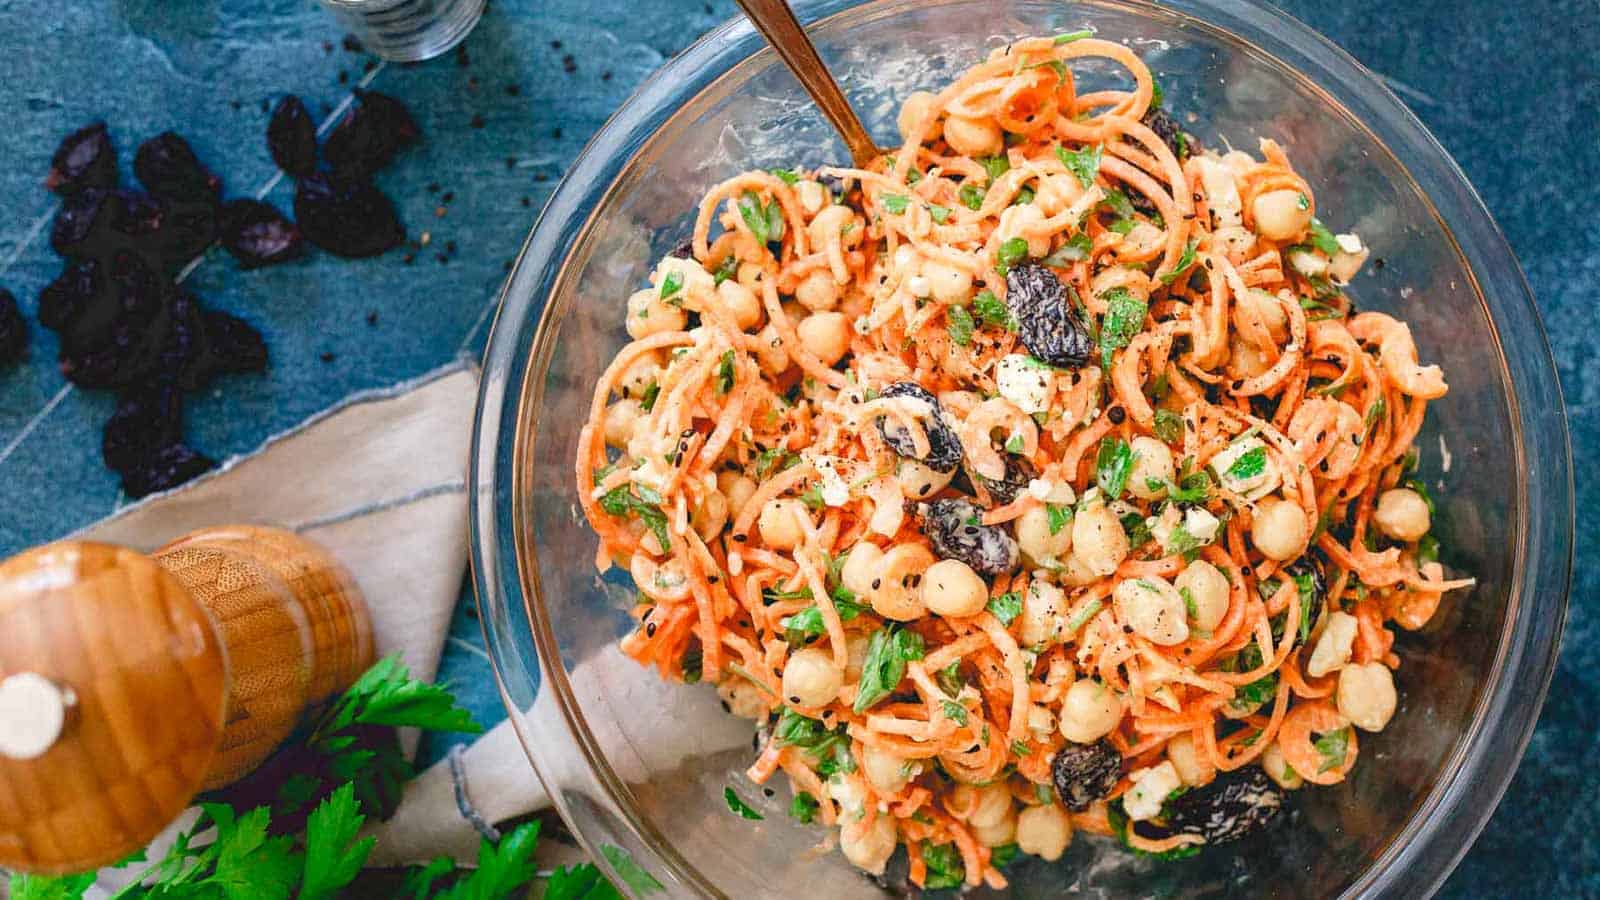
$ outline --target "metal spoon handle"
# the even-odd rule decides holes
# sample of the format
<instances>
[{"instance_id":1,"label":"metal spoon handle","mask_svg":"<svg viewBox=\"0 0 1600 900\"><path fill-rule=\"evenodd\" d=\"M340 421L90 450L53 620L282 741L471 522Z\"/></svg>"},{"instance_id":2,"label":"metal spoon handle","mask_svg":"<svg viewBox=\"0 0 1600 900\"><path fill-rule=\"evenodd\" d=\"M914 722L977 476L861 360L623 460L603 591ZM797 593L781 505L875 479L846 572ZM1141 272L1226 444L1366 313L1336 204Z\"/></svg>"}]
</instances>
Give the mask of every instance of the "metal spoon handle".
<instances>
[{"instance_id":1,"label":"metal spoon handle","mask_svg":"<svg viewBox=\"0 0 1600 900\"><path fill-rule=\"evenodd\" d=\"M845 142L856 166L864 166L877 157L880 153L819 56L815 48L785 0L735 0L798 80Z\"/></svg>"}]
</instances>

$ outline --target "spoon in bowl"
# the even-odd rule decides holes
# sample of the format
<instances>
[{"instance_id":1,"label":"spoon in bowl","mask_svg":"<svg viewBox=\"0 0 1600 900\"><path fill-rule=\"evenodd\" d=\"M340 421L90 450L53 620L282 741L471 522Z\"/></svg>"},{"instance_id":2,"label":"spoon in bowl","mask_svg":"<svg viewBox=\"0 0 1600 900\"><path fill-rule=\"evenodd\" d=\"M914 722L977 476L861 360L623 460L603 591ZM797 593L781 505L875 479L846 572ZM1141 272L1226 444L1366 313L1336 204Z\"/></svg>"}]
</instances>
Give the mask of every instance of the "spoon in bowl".
<instances>
[{"instance_id":1,"label":"spoon in bowl","mask_svg":"<svg viewBox=\"0 0 1600 900\"><path fill-rule=\"evenodd\" d=\"M826 67L786 0L735 0L808 93L844 141L856 167L863 167L883 153L873 142Z\"/></svg>"}]
</instances>

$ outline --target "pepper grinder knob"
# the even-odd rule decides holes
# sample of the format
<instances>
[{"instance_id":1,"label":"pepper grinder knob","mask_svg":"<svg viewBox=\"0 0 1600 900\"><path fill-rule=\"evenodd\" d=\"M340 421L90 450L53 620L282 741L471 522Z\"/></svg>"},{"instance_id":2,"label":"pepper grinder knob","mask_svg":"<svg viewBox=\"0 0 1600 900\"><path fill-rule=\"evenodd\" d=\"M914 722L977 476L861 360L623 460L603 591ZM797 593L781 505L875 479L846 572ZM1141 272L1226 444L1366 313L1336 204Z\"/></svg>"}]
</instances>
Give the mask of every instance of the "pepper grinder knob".
<instances>
[{"instance_id":1,"label":"pepper grinder knob","mask_svg":"<svg viewBox=\"0 0 1600 900\"><path fill-rule=\"evenodd\" d=\"M116 862L150 841L201 792L227 785L261 764L296 727L357 678L373 661L371 622L354 580L324 550L290 532L254 526L232 526L195 532L148 555L109 545L71 540L36 548L0 563L0 867L44 874L85 871Z\"/></svg>"}]
</instances>

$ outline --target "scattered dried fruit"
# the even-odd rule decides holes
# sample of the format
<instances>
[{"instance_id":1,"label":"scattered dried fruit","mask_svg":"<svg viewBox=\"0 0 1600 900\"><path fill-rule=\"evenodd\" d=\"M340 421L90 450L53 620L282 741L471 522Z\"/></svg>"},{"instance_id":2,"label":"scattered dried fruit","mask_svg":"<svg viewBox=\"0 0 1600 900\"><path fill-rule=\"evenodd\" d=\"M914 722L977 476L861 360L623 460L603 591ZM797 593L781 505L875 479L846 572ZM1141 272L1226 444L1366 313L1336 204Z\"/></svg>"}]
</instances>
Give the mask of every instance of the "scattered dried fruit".
<instances>
[{"instance_id":1,"label":"scattered dried fruit","mask_svg":"<svg viewBox=\"0 0 1600 900\"><path fill-rule=\"evenodd\" d=\"M267 144L274 162L285 172L298 177L308 176L315 171L317 159L316 133L314 124L303 102L296 95L286 95L276 106L269 121L267 132Z\"/></svg>"},{"instance_id":2,"label":"scattered dried fruit","mask_svg":"<svg viewBox=\"0 0 1600 900\"><path fill-rule=\"evenodd\" d=\"M104 121L91 124L67 136L55 152L45 183L47 189L63 195L75 193L86 188L111 188L117 184L116 158Z\"/></svg>"},{"instance_id":3,"label":"scattered dried fruit","mask_svg":"<svg viewBox=\"0 0 1600 900\"><path fill-rule=\"evenodd\" d=\"M134 172L139 181L154 195L163 199L218 202L221 191L221 180L202 165L185 139L169 130L141 144L136 154Z\"/></svg>"},{"instance_id":4,"label":"scattered dried fruit","mask_svg":"<svg viewBox=\"0 0 1600 900\"><path fill-rule=\"evenodd\" d=\"M1238 770L1220 774L1211 784L1186 792L1171 801L1169 826L1179 832L1200 835L1212 846L1237 840L1265 827L1275 819L1282 810L1285 799L1284 793L1259 766L1248 766Z\"/></svg>"},{"instance_id":5,"label":"scattered dried fruit","mask_svg":"<svg viewBox=\"0 0 1600 900\"><path fill-rule=\"evenodd\" d=\"M41 325L53 331L62 331L78 319L102 288L101 265L96 259L70 260L59 276L42 290L39 297L38 316Z\"/></svg>"},{"instance_id":6,"label":"scattered dried fruit","mask_svg":"<svg viewBox=\"0 0 1600 900\"><path fill-rule=\"evenodd\" d=\"M90 255L97 249L96 242L90 239L106 232L109 216L107 199L110 195L108 191L98 188L86 188L65 198L52 225L50 240L52 248L60 255L70 257Z\"/></svg>"},{"instance_id":7,"label":"scattered dried fruit","mask_svg":"<svg viewBox=\"0 0 1600 900\"><path fill-rule=\"evenodd\" d=\"M184 444L178 443L160 449L121 473L123 480L123 490L129 497L138 498L177 487L213 468L217 464L213 460L196 452Z\"/></svg>"},{"instance_id":8,"label":"scattered dried fruit","mask_svg":"<svg viewBox=\"0 0 1600 900\"><path fill-rule=\"evenodd\" d=\"M182 394L174 383L164 380L135 387L121 394L115 412L105 426L102 442L102 458L108 467L119 472L134 468L164 448L182 442Z\"/></svg>"},{"instance_id":9,"label":"scattered dried fruit","mask_svg":"<svg viewBox=\"0 0 1600 900\"><path fill-rule=\"evenodd\" d=\"M960 464L962 453L960 440L935 396L914 382L897 382L886 387L881 394L883 398L906 397L923 401L926 405L925 414L918 416L927 437L928 449L926 456L918 456L915 438L906 427L883 418L877 419L877 427L885 441L895 453L904 458L916 460L941 473L951 472Z\"/></svg>"},{"instance_id":10,"label":"scattered dried fruit","mask_svg":"<svg viewBox=\"0 0 1600 900\"><path fill-rule=\"evenodd\" d=\"M1031 355L1052 366L1077 367L1084 365L1092 357L1094 345L1080 316L1067 301L1066 290L1056 275L1047 266L1031 263L1017 263L1009 267L1006 277L1007 291L1004 303L1019 323L1019 338Z\"/></svg>"},{"instance_id":11,"label":"scattered dried fruit","mask_svg":"<svg viewBox=\"0 0 1600 900\"><path fill-rule=\"evenodd\" d=\"M937 500L925 505L923 529L935 554L942 559L960 560L978 573L992 576L1006 574L1016 570L1020 561L1019 546L1003 527L981 524L983 509L976 504L963 498Z\"/></svg>"},{"instance_id":12,"label":"scattered dried fruit","mask_svg":"<svg viewBox=\"0 0 1600 900\"><path fill-rule=\"evenodd\" d=\"M1006 505L1012 503L1021 491L1025 489L1034 478L1038 477L1038 470L1025 458L1008 453L1002 455L1005 467L1005 476L1001 479L991 479L984 477L973 470L971 466L966 467L968 474L975 484L980 485L987 491L994 505Z\"/></svg>"},{"instance_id":13,"label":"scattered dried fruit","mask_svg":"<svg viewBox=\"0 0 1600 900\"><path fill-rule=\"evenodd\" d=\"M26 348L28 335L26 322L22 316L14 296L7 290L0 288L0 366L6 366L19 362Z\"/></svg>"},{"instance_id":14,"label":"scattered dried fruit","mask_svg":"<svg viewBox=\"0 0 1600 900\"><path fill-rule=\"evenodd\" d=\"M1121 778L1123 758L1109 741L1103 739L1093 744L1081 744L1068 741L1052 760L1052 779L1062 803L1071 811L1084 813L1094 801L1107 796Z\"/></svg>"},{"instance_id":15,"label":"scattered dried fruit","mask_svg":"<svg viewBox=\"0 0 1600 900\"><path fill-rule=\"evenodd\" d=\"M378 255L403 242L405 234L392 203L371 182L330 174L318 173L299 181L294 202L295 216L306 239L326 251L348 258L360 258Z\"/></svg>"},{"instance_id":16,"label":"scattered dried fruit","mask_svg":"<svg viewBox=\"0 0 1600 900\"><path fill-rule=\"evenodd\" d=\"M247 269L284 262L300 255L304 249L300 229L271 205L253 200L233 200L222 208L220 233L223 246Z\"/></svg>"},{"instance_id":17,"label":"scattered dried fruit","mask_svg":"<svg viewBox=\"0 0 1600 900\"><path fill-rule=\"evenodd\" d=\"M392 97L375 92L356 90L358 101L329 133L323 147L324 158L341 174L352 176L370 175L389 164L396 153L420 140L421 131L403 103Z\"/></svg>"}]
</instances>

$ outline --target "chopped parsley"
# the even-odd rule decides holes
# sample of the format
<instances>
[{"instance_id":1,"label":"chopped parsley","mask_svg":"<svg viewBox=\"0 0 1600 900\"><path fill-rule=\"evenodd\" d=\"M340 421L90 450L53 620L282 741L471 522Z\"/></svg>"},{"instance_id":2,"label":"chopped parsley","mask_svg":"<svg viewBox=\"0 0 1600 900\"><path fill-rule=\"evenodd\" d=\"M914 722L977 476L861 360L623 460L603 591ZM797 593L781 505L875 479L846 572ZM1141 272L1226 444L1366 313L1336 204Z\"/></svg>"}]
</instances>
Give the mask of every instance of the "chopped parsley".
<instances>
[{"instance_id":1,"label":"chopped parsley","mask_svg":"<svg viewBox=\"0 0 1600 900\"><path fill-rule=\"evenodd\" d=\"M637 487L637 496L627 483L609 491L601 497L599 503L603 510L613 516L625 518L631 514L637 515L640 519L654 534L662 551L670 549L666 515L660 508L663 501L659 493L650 488L641 485Z\"/></svg>"},{"instance_id":2,"label":"chopped parsley","mask_svg":"<svg viewBox=\"0 0 1600 900\"><path fill-rule=\"evenodd\" d=\"M804 645L806 638L823 635L826 629L820 608L813 605L779 621L779 626L785 629L785 639L792 645ZM834 597L834 606L841 621L848 622L858 617L865 607L853 601ZM809 599L811 595L810 589L805 589L804 597Z\"/></svg>"},{"instance_id":3,"label":"chopped parsley","mask_svg":"<svg viewBox=\"0 0 1600 900\"><path fill-rule=\"evenodd\" d=\"M1158 438L1170 444L1179 442L1182 438L1185 427L1182 417L1178 414L1166 409L1156 409L1154 417L1154 421L1152 429Z\"/></svg>"},{"instance_id":4,"label":"chopped parsley","mask_svg":"<svg viewBox=\"0 0 1600 900\"><path fill-rule=\"evenodd\" d=\"M1187 244L1174 269L1170 272L1161 276L1160 280L1163 284L1170 285L1179 279L1195 262L1196 256L1195 251L1197 245L1195 239L1190 239Z\"/></svg>"},{"instance_id":5,"label":"chopped parsley","mask_svg":"<svg viewBox=\"0 0 1600 900\"><path fill-rule=\"evenodd\" d=\"M904 213L908 205L909 199L907 196L899 194L885 194L880 197L883 206L886 211L892 214L899 214Z\"/></svg>"},{"instance_id":6,"label":"chopped parsley","mask_svg":"<svg viewBox=\"0 0 1600 900\"><path fill-rule=\"evenodd\" d=\"M959 725L964 726L968 723L968 712L966 708L957 702L950 700L941 700L941 708L945 716L954 721Z\"/></svg>"},{"instance_id":7,"label":"chopped parsley","mask_svg":"<svg viewBox=\"0 0 1600 900\"><path fill-rule=\"evenodd\" d=\"M1019 325L1007 306L990 290L984 288L974 297L972 307L982 322L986 325L1001 327L1013 332L1018 331Z\"/></svg>"},{"instance_id":8,"label":"chopped parsley","mask_svg":"<svg viewBox=\"0 0 1600 900\"><path fill-rule=\"evenodd\" d=\"M1230 465L1225 474L1231 479L1242 481L1256 477L1264 473L1266 460L1266 451L1264 446L1256 446L1239 457Z\"/></svg>"},{"instance_id":9,"label":"chopped parsley","mask_svg":"<svg viewBox=\"0 0 1600 900\"><path fill-rule=\"evenodd\" d=\"M1437 538L1431 534L1426 534L1417 541L1416 556L1416 561L1420 564L1435 562L1439 559L1440 544Z\"/></svg>"},{"instance_id":10,"label":"chopped parsley","mask_svg":"<svg viewBox=\"0 0 1600 900\"><path fill-rule=\"evenodd\" d=\"M1128 346L1134 336L1142 331L1147 310L1147 302L1131 295L1126 289L1119 287L1106 291L1103 296L1108 305L1101 327L1100 340L1103 367L1109 369L1113 351Z\"/></svg>"},{"instance_id":11,"label":"chopped parsley","mask_svg":"<svg viewBox=\"0 0 1600 900\"><path fill-rule=\"evenodd\" d=\"M1087 234L1081 232L1074 235L1058 248L1043 259L1044 264L1054 267L1063 268L1073 262L1087 259L1092 247L1091 241Z\"/></svg>"},{"instance_id":12,"label":"chopped parsley","mask_svg":"<svg viewBox=\"0 0 1600 900\"><path fill-rule=\"evenodd\" d=\"M1084 29L1057 35L1053 38L1053 45L1058 46L1075 41L1092 37L1095 32L1093 29Z\"/></svg>"},{"instance_id":13,"label":"chopped parsley","mask_svg":"<svg viewBox=\"0 0 1600 900\"><path fill-rule=\"evenodd\" d=\"M1056 149L1056 156L1076 178L1085 189L1092 186L1100 167L1102 156L1102 146L1094 145L1072 151L1058 145Z\"/></svg>"},{"instance_id":14,"label":"chopped parsley","mask_svg":"<svg viewBox=\"0 0 1600 900\"><path fill-rule=\"evenodd\" d=\"M982 206L986 193L984 189L972 184L963 184L958 193L960 201L969 209L975 211L979 210Z\"/></svg>"},{"instance_id":15,"label":"chopped parsley","mask_svg":"<svg viewBox=\"0 0 1600 900\"><path fill-rule=\"evenodd\" d=\"M741 799L731 786L724 789L724 798L730 810L744 819L759 821L765 818Z\"/></svg>"},{"instance_id":16,"label":"chopped parsley","mask_svg":"<svg viewBox=\"0 0 1600 900\"><path fill-rule=\"evenodd\" d=\"M1069 505L1063 504L1045 503L1049 530L1051 535L1059 534L1064 527L1071 523L1074 517L1073 508Z\"/></svg>"},{"instance_id":17,"label":"chopped parsley","mask_svg":"<svg viewBox=\"0 0 1600 900\"><path fill-rule=\"evenodd\" d=\"M1347 757L1351 728L1347 727L1323 734L1312 745L1323 761L1318 770L1319 774L1336 769L1343 765Z\"/></svg>"},{"instance_id":18,"label":"chopped parsley","mask_svg":"<svg viewBox=\"0 0 1600 900\"><path fill-rule=\"evenodd\" d=\"M930 891L956 888L965 883L965 871L959 850L953 843L934 845L929 841L923 840L921 848L922 859L926 867L926 875L923 888Z\"/></svg>"},{"instance_id":19,"label":"chopped parsley","mask_svg":"<svg viewBox=\"0 0 1600 900\"><path fill-rule=\"evenodd\" d=\"M1119 499L1124 491L1138 454L1132 450L1129 444L1119 438L1106 437L1101 440L1096 459L1096 483L1104 494L1111 500Z\"/></svg>"},{"instance_id":20,"label":"chopped parsley","mask_svg":"<svg viewBox=\"0 0 1600 900\"><path fill-rule=\"evenodd\" d=\"M927 207L931 217L936 224L945 224L952 212L950 207L935 204L931 204Z\"/></svg>"},{"instance_id":21,"label":"chopped parsley","mask_svg":"<svg viewBox=\"0 0 1600 900\"><path fill-rule=\"evenodd\" d=\"M808 793L802 791L796 793L790 805L788 814L802 824L810 824L814 819L819 808L818 801Z\"/></svg>"},{"instance_id":22,"label":"chopped parsley","mask_svg":"<svg viewBox=\"0 0 1600 900\"><path fill-rule=\"evenodd\" d=\"M771 474L785 470L798 462L799 456L780 446L762 451L756 458L755 475L758 480L764 480Z\"/></svg>"},{"instance_id":23,"label":"chopped parsley","mask_svg":"<svg viewBox=\"0 0 1600 900\"><path fill-rule=\"evenodd\" d=\"M1435 503L1429 491L1423 483L1415 479L1407 479L1403 486L1417 493L1423 500L1428 510L1431 517L1436 514L1436 510Z\"/></svg>"},{"instance_id":24,"label":"chopped parsley","mask_svg":"<svg viewBox=\"0 0 1600 900\"><path fill-rule=\"evenodd\" d=\"M739 260L735 254L729 253L719 265L714 274L714 284L718 285L735 276L739 265Z\"/></svg>"},{"instance_id":25,"label":"chopped parsley","mask_svg":"<svg viewBox=\"0 0 1600 900\"><path fill-rule=\"evenodd\" d=\"M783 181L788 185L793 186L797 184L799 180L799 175L792 170L779 168L769 169L769 173Z\"/></svg>"},{"instance_id":26,"label":"chopped parsley","mask_svg":"<svg viewBox=\"0 0 1600 900\"><path fill-rule=\"evenodd\" d=\"M1022 608L1022 597L1015 590L1000 595L989 600L985 608L1004 626L1009 627L1021 612Z\"/></svg>"},{"instance_id":27,"label":"chopped parsley","mask_svg":"<svg viewBox=\"0 0 1600 900\"><path fill-rule=\"evenodd\" d=\"M1013 454L1021 454L1024 450L1024 438L1019 434L1013 434L1007 440L1004 445L1005 452Z\"/></svg>"},{"instance_id":28,"label":"chopped parsley","mask_svg":"<svg viewBox=\"0 0 1600 900\"><path fill-rule=\"evenodd\" d=\"M641 409L648 412L652 410L661 390L659 385L655 380L651 380L647 385L643 393L640 401Z\"/></svg>"},{"instance_id":29,"label":"chopped parsley","mask_svg":"<svg viewBox=\"0 0 1600 900\"><path fill-rule=\"evenodd\" d=\"M1314 217L1310 223L1310 230L1311 242L1314 247L1330 257L1335 256L1340 250L1337 240L1328 228L1318 219Z\"/></svg>"},{"instance_id":30,"label":"chopped parsley","mask_svg":"<svg viewBox=\"0 0 1600 900\"><path fill-rule=\"evenodd\" d=\"M735 380L734 364L735 360L733 349L729 349L722 354L717 369L717 376L716 393L721 394L726 394L730 392Z\"/></svg>"},{"instance_id":31,"label":"chopped parsley","mask_svg":"<svg viewBox=\"0 0 1600 900\"><path fill-rule=\"evenodd\" d=\"M1003 155L988 157L981 157L977 161L984 167L991 185L999 177L1011 169L1008 158Z\"/></svg>"},{"instance_id":32,"label":"chopped parsley","mask_svg":"<svg viewBox=\"0 0 1600 900\"><path fill-rule=\"evenodd\" d=\"M1180 596L1184 603L1186 609L1187 615L1190 619L1197 619L1199 615L1198 606L1190 590L1186 587L1180 587L1179 592Z\"/></svg>"},{"instance_id":33,"label":"chopped parsley","mask_svg":"<svg viewBox=\"0 0 1600 900\"><path fill-rule=\"evenodd\" d=\"M665 301L677 294L683 288L684 280L680 272L674 271L668 273L662 280L659 291L659 297ZM674 305L681 305L683 299L678 297Z\"/></svg>"},{"instance_id":34,"label":"chopped parsley","mask_svg":"<svg viewBox=\"0 0 1600 900\"><path fill-rule=\"evenodd\" d=\"M920 659L924 656L924 644L920 634L891 625L873 633L869 641L853 710L859 714L889 696L905 676L907 662Z\"/></svg>"},{"instance_id":35,"label":"chopped parsley","mask_svg":"<svg viewBox=\"0 0 1600 900\"><path fill-rule=\"evenodd\" d=\"M1066 623L1066 632L1075 632L1082 627L1103 609L1103 601L1094 598L1077 610Z\"/></svg>"},{"instance_id":36,"label":"chopped parsley","mask_svg":"<svg viewBox=\"0 0 1600 900\"><path fill-rule=\"evenodd\" d=\"M1025 741L1017 740L1010 745L1011 752L1019 757L1031 755L1032 749Z\"/></svg>"},{"instance_id":37,"label":"chopped parsley","mask_svg":"<svg viewBox=\"0 0 1600 900\"><path fill-rule=\"evenodd\" d=\"M765 244L771 241L781 240L784 232L784 222L781 207L775 200L769 204L764 204L753 191L744 191L737 204L741 218L747 227L761 244Z\"/></svg>"},{"instance_id":38,"label":"chopped parsley","mask_svg":"<svg viewBox=\"0 0 1600 900\"><path fill-rule=\"evenodd\" d=\"M935 678L942 691L951 697L956 697L964 686L959 671L960 662L956 661L950 664L936 674Z\"/></svg>"},{"instance_id":39,"label":"chopped parsley","mask_svg":"<svg viewBox=\"0 0 1600 900\"><path fill-rule=\"evenodd\" d=\"M856 771L856 764L850 753L850 739L842 724L837 730L828 730L818 721L786 707L780 713L773 733L775 742L781 746L794 746L820 761L816 771L824 778L840 772L848 773Z\"/></svg>"},{"instance_id":40,"label":"chopped parsley","mask_svg":"<svg viewBox=\"0 0 1600 900\"><path fill-rule=\"evenodd\" d=\"M1003 274L1013 265L1023 261L1028 256L1028 243L1025 239L1018 237L1008 239L1002 243L998 251L999 270Z\"/></svg>"},{"instance_id":41,"label":"chopped parsley","mask_svg":"<svg viewBox=\"0 0 1600 900\"><path fill-rule=\"evenodd\" d=\"M971 315L964 307L953 305L946 308L947 329L952 341L961 346L966 346L971 344L975 324Z\"/></svg>"}]
</instances>

